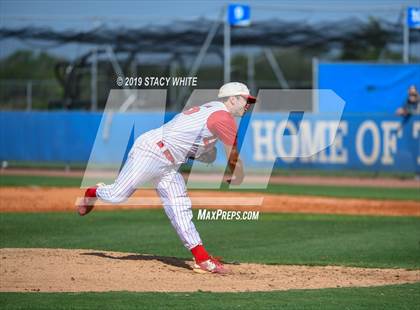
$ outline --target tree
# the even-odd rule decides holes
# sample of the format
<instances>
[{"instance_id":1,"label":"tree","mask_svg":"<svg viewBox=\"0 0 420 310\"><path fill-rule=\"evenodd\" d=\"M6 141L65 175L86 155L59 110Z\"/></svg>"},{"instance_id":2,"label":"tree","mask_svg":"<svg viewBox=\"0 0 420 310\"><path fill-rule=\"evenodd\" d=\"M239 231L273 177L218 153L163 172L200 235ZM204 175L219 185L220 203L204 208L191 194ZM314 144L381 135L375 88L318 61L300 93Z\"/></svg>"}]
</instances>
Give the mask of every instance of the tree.
<instances>
[{"instance_id":1,"label":"tree","mask_svg":"<svg viewBox=\"0 0 420 310\"><path fill-rule=\"evenodd\" d=\"M390 33L381 27L381 23L377 20L371 17L366 25L363 25L359 31L345 41L342 47L341 55L338 58L342 60L376 60L380 58L387 49L387 42L390 41Z\"/></svg>"}]
</instances>

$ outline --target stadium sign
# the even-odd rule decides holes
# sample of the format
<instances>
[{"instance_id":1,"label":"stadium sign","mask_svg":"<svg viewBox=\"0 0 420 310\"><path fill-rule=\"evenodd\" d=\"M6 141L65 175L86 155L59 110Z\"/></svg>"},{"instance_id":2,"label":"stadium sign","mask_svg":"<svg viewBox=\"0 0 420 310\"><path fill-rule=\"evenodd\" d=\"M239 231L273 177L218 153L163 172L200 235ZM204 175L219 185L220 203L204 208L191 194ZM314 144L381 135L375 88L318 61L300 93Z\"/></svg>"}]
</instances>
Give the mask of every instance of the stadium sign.
<instances>
[{"instance_id":1,"label":"stadium sign","mask_svg":"<svg viewBox=\"0 0 420 310\"><path fill-rule=\"evenodd\" d=\"M410 7L408 8L407 9L407 24L409 28L413 28L420 29L420 7Z\"/></svg>"},{"instance_id":2,"label":"stadium sign","mask_svg":"<svg viewBox=\"0 0 420 310\"><path fill-rule=\"evenodd\" d=\"M228 12L227 16L229 25L234 26L249 26L250 24L250 6L248 5L234 4L230 4L228 7Z\"/></svg>"},{"instance_id":3,"label":"stadium sign","mask_svg":"<svg viewBox=\"0 0 420 310\"><path fill-rule=\"evenodd\" d=\"M412 171L420 169L420 118L414 117L404 121L397 117L391 116L372 116L368 118L361 116L344 116L339 123L336 131L337 121L317 119L302 121L301 122L278 116L261 114L250 124L253 132L252 139L245 145L252 145L251 149L245 150L244 155L252 154L252 158L245 156L245 160L250 164L262 164L271 162L278 159L277 166L281 167L293 164L295 168L313 167L322 168L335 167L366 169L370 167L382 170L389 170ZM305 157L296 155L307 153L304 149L320 149L321 151L312 156ZM328 137L335 133L334 143L328 147L326 142ZM285 141L288 135L292 138Z\"/></svg>"}]
</instances>

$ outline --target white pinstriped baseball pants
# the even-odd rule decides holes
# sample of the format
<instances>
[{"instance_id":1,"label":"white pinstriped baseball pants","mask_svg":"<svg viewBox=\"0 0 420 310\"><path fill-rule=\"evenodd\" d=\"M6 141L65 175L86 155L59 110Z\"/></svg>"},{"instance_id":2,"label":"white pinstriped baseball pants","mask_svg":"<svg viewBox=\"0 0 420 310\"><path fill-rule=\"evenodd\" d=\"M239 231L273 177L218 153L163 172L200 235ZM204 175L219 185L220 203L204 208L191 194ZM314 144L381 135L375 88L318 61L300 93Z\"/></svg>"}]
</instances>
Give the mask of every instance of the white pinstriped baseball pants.
<instances>
[{"instance_id":1,"label":"white pinstriped baseball pants","mask_svg":"<svg viewBox=\"0 0 420 310\"><path fill-rule=\"evenodd\" d=\"M131 196L140 185L150 181L154 184L163 204L165 212L185 247L190 250L202 242L198 233L192 221L193 215L191 208L191 201L187 194L185 182L182 176L178 171L179 166L172 163L163 155L161 149L153 142L142 141L140 137L135 142L121 171L114 183L110 185L98 186L96 193L98 198L106 202L119 203L124 201Z\"/></svg>"}]
</instances>

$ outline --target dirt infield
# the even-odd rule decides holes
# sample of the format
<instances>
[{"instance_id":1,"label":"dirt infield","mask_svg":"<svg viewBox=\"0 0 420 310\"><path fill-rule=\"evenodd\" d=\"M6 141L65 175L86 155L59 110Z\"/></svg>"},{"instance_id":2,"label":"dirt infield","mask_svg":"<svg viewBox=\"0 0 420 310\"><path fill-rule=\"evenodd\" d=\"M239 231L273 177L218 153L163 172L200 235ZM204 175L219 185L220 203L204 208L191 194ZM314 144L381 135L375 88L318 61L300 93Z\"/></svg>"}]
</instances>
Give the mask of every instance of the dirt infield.
<instances>
[{"instance_id":1,"label":"dirt infield","mask_svg":"<svg viewBox=\"0 0 420 310\"><path fill-rule=\"evenodd\" d=\"M373 187L396 188L420 188L420 181L415 179L388 178L374 177L357 177L353 176L349 177L343 176L302 176L296 175L284 176L274 175L270 177L270 184L316 185L333 186L352 186ZM0 175L40 176L63 177L74 177L83 178L85 170L73 170L69 171L52 169L33 169L11 168L0 169ZM209 173L206 173L204 174L198 174L190 175L189 178L194 181L201 182L218 181L220 176ZM249 179L256 183L265 182L265 178L254 176ZM100 175L103 177L115 178L114 173L107 173L102 171ZM184 174L185 178L188 174Z\"/></svg>"},{"instance_id":2,"label":"dirt infield","mask_svg":"<svg viewBox=\"0 0 420 310\"><path fill-rule=\"evenodd\" d=\"M97 250L41 249L16 249L2 248L0 252L0 291L7 292L84 292L89 291L188 292L201 291L224 292L265 291L297 289L312 289L346 287L361 287L420 282L420 270L355 268L334 266L321 267L248 264L227 264L231 272L227 275L196 274L191 270L192 262L176 258L134 253L109 252ZM245 193L206 191L190 191L194 208L219 208L227 210L258 210L263 212L313 213L403 216L401 215L420 216L420 203L413 201L389 201L358 199L344 199L302 196L273 195L260 193ZM0 212L17 212L74 211L76 198L83 196L83 190L76 188L4 187L0 189L1 202ZM161 208L160 202L154 190L138 190L134 197L141 205L98 205L94 212L121 209L152 208ZM242 201L250 201L263 198L261 206L243 206ZM214 204L210 206L204 203L210 200Z\"/></svg>"},{"instance_id":3,"label":"dirt infield","mask_svg":"<svg viewBox=\"0 0 420 310\"><path fill-rule=\"evenodd\" d=\"M258 210L262 212L307 213L332 214L367 215L406 216L420 216L420 203L415 201L402 201L355 199L345 199L321 197L278 195L259 193L245 193L206 191L189 191L193 204L193 208L218 208L226 210ZM1 202L0 207L0 212L35 212L58 211L74 211L76 198L83 196L83 190L76 188L20 187L2 187L0 191ZM142 205L101 205L95 208L95 212L105 210L145 208L161 208L159 199L154 190L138 190L133 197ZM244 207L243 201L260 200L262 199L262 206L249 205ZM206 201L216 202L218 198L220 204L206 205ZM230 201L229 206L226 201Z\"/></svg>"},{"instance_id":4,"label":"dirt infield","mask_svg":"<svg viewBox=\"0 0 420 310\"><path fill-rule=\"evenodd\" d=\"M79 292L94 291L98 292L111 291L160 292L188 292L201 291L224 292L263 291L298 289L318 289L322 288L378 286L392 284L414 283L420 281L420 270L358 268L331 266L322 267L306 266L290 266L250 264L227 264L231 274L225 275L199 274L193 272L191 268L193 262L169 257L162 257L133 253L108 252L95 250L37 249L12 249L6 248L0 250L1 261L0 272L2 279L0 283L0 291L7 292Z\"/></svg>"}]
</instances>

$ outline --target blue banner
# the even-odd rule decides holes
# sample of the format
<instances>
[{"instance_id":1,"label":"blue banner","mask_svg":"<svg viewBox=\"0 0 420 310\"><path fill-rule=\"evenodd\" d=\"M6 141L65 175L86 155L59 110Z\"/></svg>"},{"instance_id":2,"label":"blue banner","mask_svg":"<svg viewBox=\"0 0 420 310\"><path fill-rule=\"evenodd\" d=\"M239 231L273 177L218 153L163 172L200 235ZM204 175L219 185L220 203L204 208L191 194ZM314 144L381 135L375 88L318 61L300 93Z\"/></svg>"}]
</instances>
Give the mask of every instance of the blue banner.
<instances>
[{"instance_id":1,"label":"blue banner","mask_svg":"<svg viewBox=\"0 0 420 310\"><path fill-rule=\"evenodd\" d=\"M416 85L419 90L420 86L420 64L386 64L364 63L320 63L318 69L318 89L330 89L337 93L346 103L344 113L374 113L379 114L383 113L394 114L397 108L401 107L407 98L407 90L410 85Z\"/></svg>"},{"instance_id":2,"label":"blue banner","mask_svg":"<svg viewBox=\"0 0 420 310\"><path fill-rule=\"evenodd\" d=\"M270 166L274 159L276 167L281 168L317 169L382 171L407 172L420 171L420 116L403 119L395 116L374 116L370 117L362 116L344 116L338 124L336 120L323 119L319 117L303 121L278 114L260 114L250 122L248 130L252 131L251 139L243 141L243 147L241 154L246 164L256 167ZM307 153L310 149L324 149L311 156L299 156L303 153ZM335 135L333 145L327 146L326 142L331 135Z\"/></svg>"}]
</instances>

